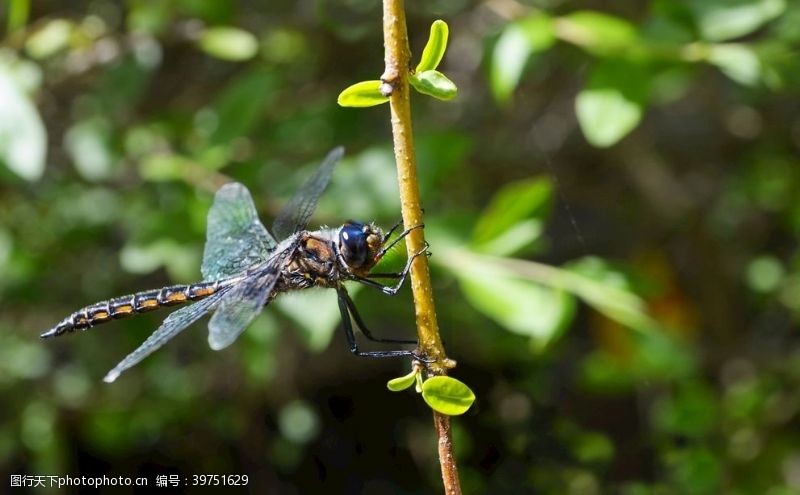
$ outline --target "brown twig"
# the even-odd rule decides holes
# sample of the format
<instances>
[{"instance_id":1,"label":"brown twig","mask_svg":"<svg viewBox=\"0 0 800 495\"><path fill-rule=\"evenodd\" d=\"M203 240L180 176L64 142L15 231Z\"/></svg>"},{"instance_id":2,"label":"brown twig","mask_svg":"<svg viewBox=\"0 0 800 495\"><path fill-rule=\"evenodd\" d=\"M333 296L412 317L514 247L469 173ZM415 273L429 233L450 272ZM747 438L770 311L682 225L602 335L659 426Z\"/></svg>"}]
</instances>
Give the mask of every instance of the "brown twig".
<instances>
[{"instance_id":1,"label":"brown twig","mask_svg":"<svg viewBox=\"0 0 800 495\"><path fill-rule=\"evenodd\" d=\"M395 156L397 167L403 221L406 228L422 224L423 220L417 176L411 120L409 90L410 53L403 0L383 0L383 24L385 51L385 71L381 78L383 82L382 92L390 97L391 119ZM428 258L420 255L413 264L411 271L411 281L420 351L435 361L427 367L432 374L444 374L456 364L446 356L439 333L429 273ZM448 416L434 412L434 423L438 438L438 448L444 488L447 495L460 495L461 491ZM407 237L407 249L410 256L424 248L424 229L415 229Z\"/></svg>"}]
</instances>

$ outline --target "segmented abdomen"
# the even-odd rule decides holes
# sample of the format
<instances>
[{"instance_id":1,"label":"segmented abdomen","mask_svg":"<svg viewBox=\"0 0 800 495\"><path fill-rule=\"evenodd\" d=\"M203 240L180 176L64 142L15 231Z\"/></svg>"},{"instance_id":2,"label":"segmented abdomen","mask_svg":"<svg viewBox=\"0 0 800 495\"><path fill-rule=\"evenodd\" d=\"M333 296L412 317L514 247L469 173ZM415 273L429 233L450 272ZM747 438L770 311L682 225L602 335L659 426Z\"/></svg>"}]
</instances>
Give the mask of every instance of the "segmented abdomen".
<instances>
[{"instance_id":1,"label":"segmented abdomen","mask_svg":"<svg viewBox=\"0 0 800 495\"><path fill-rule=\"evenodd\" d=\"M213 282L203 282L187 285L179 285L167 287L156 290L141 292L134 294L96 303L81 309L68 316L52 329L42 334L42 338L53 337L78 330L84 330L95 325L168 306L178 305L206 298L218 291L223 284L220 280Z\"/></svg>"}]
</instances>

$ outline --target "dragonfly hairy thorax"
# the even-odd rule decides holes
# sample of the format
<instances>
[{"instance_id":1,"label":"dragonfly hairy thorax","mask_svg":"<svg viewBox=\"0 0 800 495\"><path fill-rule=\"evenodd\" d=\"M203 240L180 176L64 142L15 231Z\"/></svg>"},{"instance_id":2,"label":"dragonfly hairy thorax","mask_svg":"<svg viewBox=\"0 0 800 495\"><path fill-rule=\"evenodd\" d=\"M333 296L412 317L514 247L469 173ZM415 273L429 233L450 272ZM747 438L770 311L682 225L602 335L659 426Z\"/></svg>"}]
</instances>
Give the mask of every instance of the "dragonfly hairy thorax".
<instances>
[{"instance_id":1,"label":"dragonfly hairy thorax","mask_svg":"<svg viewBox=\"0 0 800 495\"><path fill-rule=\"evenodd\" d=\"M363 351L358 349L353 330L353 320L366 338L377 342L411 344L416 341L375 338L364 323L342 282L355 281L373 287L388 295L395 295L402 286L416 257L427 253L427 247L409 258L403 270L396 273L371 273L372 269L391 248L417 226L407 229L390 240L399 223L386 233L372 223L347 222L340 227L309 231L304 229L344 150L336 148L287 204L275 220L271 235L259 220L250 192L240 183L228 183L218 191L208 215L207 237L201 269L204 281L186 285L176 285L116 298L93 304L74 312L41 336L47 338L89 328L95 325L164 307L191 304L170 314L150 337L106 375L104 381L113 382L122 372L138 363L184 329L208 313L213 313L209 323L209 346L215 350L226 348L245 330L260 311L281 293L317 287L336 289L343 325L351 353L361 356L382 357L410 356L424 361L414 350ZM394 286L380 284L374 278L398 280Z\"/></svg>"}]
</instances>

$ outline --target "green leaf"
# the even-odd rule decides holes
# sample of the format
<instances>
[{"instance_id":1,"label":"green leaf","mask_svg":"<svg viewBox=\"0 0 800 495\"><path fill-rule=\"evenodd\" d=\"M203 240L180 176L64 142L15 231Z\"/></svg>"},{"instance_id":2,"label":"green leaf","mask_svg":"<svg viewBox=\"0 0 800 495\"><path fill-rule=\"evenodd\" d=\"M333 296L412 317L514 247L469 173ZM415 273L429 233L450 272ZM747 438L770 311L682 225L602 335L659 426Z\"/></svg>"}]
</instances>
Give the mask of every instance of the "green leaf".
<instances>
[{"instance_id":1,"label":"green leaf","mask_svg":"<svg viewBox=\"0 0 800 495\"><path fill-rule=\"evenodd\" d=\"M740 37L751 33L773 19L783 14L786 9L787 4L785 0L693 0L689 6L694 15L701 34L704 39L712 41L721 41Z\"/></svg>"},{"instance_id":2,"label":"green leaf","mask_svg":"<svg viewBox=\"0 0 800 495\"><path fill-rule=\"evenodd\" d=\"M209 139L212 144L228 144L235 139L251 132L258 127L264 117L264 109L271 106L278 93L278 89L282 83L280 76L273 69L259 68L245 72L228 83L222 91L215 99L210 110L204 110L207 114L201 119L196 119L196 126L204 127L203 132L210 135ZM203 120L209 121L203 124Z\"/></svg>"},{"instance_id":3,"label":"green leaf","mask_svg":"<svg viewBox=\"0 0 800 495\"><path fill-rule=\"evenodd\" d=\"M22 27L26 24L30 11L31 0L10 0L8 5L7 24L7 34L10 34Z\"/></svg>"},{"instance_id":4,"label":"green leaf","mask_svg":"<svg viewBox=\"0 0 800 495\"><path fill-rule=\"evenodd\" d=\"M721 71L733 80L743 85L750 86L757 85L761 80L761 64L758 57L750 46L742 44L719 44L711 47L711 51L708 56L708 61L719 68Z\"/></svg>"},{"instance_id":5,"label":"green leaf","mask_svg":"<svg viewBox=\"0 0 800 495\"><path fill-rule=\"evenodd\" d=\"M561 326L568 324L574 310L573 301L559 300L563 292L578 297L606 316L644 334L650 333L659 326L647 313L644 301L631 290L629 280L622 272L600 258L584 258L561 268L526 260L489 256L458 248L447 238L441 237L436 243L443 256L435 256L432 261L452 272L459 280L466 296L471 304L510 330L531 335L535 346L539 348L560 335ZM552 290L548 295L534 292L536 287Z\"/></svg>"},{"instance_id":6,"label":"green leaf","mask_svg":"<svg viewBox=\"0 0 800 495\"><path fill-rule=\"evenodd\" d=\"M436 376L424 381L422 388L422 394L425 401L431 408L443 414L452 416L464 414L475 401L475 395L471 389L464 383L456 379L445 376Z\"/></svg>"},{"instance_id":7,"label":"green leaf","mask_svg":"<svg viewBox=\"0 0 800 495\"><path fill-rule=\"evenodd\" d=\"M282 436L297 444L304 444L315 438L318 434L320 430L320 421L319 416L312 406L307 402L300 400L295 400L281 409L278 418L278 425Z\"/></svg>"},{"instance_id":8,"label":"green leaf","mask_svg":"<svg viewBox=\"0 0 800 495\"><path fill-rule=\"evenodd\" d=\"M430 70L413 74L410 78L411 85L419 92L443 100L452 100L457 94L457 88L455 84L443 74L435 70Z\"/></svg>"},{"instance_id":9,"label":"green leaf","mask_svg":"<svg viewBox=\"0 0 800 495\"><path fill-rule=\"evenodd\" d=\"M42 27L29 36L25 43L25 50L32 58L39 59L44 59L58 52L67 47L74 30L74 24L70 21L63 19L55 19L48 22Z\"/></svg>"},{"instance_id":10,"label":"green leaf","mask_svg":"<svg viewBox=\"0 0 800 495\"><path fill-rule=\"evenodd\" d=\"M632 290L631 283L628 276L621 270L614 267L608 260L593 256L587 256L576 260L566 265L565 268L574 273L584 276L601 283L607 287L622 290L628 292Z\"/></svg>"},{"instance_id":11,"label":"green leaf","mask_svg":"<svg viewBox=\"0 0 800 495\"><path fill-rule=\"evenodd\" d=\"M536 242L541 236L544 230L544 221L536 218L532 218L519 221L493 238L479 244L473 244L473 248L477 251L498 256L509 256L523 252L530 252L535 246Z\"/></svg>"},{"instance_id":12,"label":"green leaf","mask_svg":"<svg viewBox=\"0 0 800 495\"><path fill-rule=\"evenodd\" d=\"M389 97L383 95L380 89L383 83L379 80L370 80L356 83L343 90L339 95L336 102L343 107L368 107L378 105L389 101Z\"/></svg>"},{"instance_id":13,"label":"green leaf","mask_svg":"<svg viewBox=\"0 0 800 495\"><path fill-rule=\"evenodd\" d=\"M11 171L26 180L31 181L39 179L44 171L47 141L46 130L35 106L28 96L20 87L13 75L11 67L5 61L0 61L0 162L4 163Z\"/></svg>"},{"instance_id":14,"label":"green leaf","mask_svg":"<svg viewBox=\"0 0 800 495\"><path fill-rule=\"evenodd\" d=\"M139 173L142 178L149 181L158 182L177 180L187 175L191 169L191 160L183 155L178 155L170 153L153 153L144 157L139 161L138 168Z\"/></svg>"},{"instance_id":15,"label":"green leaf","mask_svg":"<svg viewBox=\"0 0 800 495\"><path fill-rule=\"evenodd\" d=\"M603 259L595 257L585 257L570 263L563 268L580 278L571 283L577 289L576 294L598 311L610 318L629 327L645 333L651 331L657 324L646 314L645 303L632 290L630 281L626 275Z\"/></svg>"},{"instance_id":16,"label":"green leaf","mask_svg":"<svg viewBox=\"0 0 800 495\"><path fill-rule=\"evenodd\" d=\"M213 27L204 31L200 37L199 42L200 48L210 55L220 59L231 61L242 61L247 60L255 56L258 51L258 41L254 35L246 31L237 28L226 26Z\"/></svg>"},{"instance_id":17,"label":"green leaf","mask_svg":"<svg viewBox=\"0 0 800 495\"><path fill-rule=\"evenodd\" d=\"M183 245L171 239L162 239L146 245L127 244L121 251L119 255L120 264L127 272L140 274L149 273L161 267L165 267L174 280L186 281L196 277L200 254L198 250L192 250L189 246Z\"/></svg>"},{"instance_id":18,"label":"green leaf","mask_svg":"<svg viewBox=\"0 0 800 495\"><path fill-rule=\"evenodd\" d=\"M650 75L641 66L627 61L608 59L600 62L591 73L587 86L580 92L576 99L576 113L581 128L588 141L593 145L599 147L607 147L613 145L634 129L642 118L649 93L650 83Z\"/></svg>"},{"instance_id":19,"label":"green leaf","mask_svg":"<svg viewBox=\"0 0 800 495\"><path fill-rule=\"evenodd\" d=\"M636 46L639 38L635 26L627 21L617 17L593 11L578 11L560 18L559 32L562 38L580 46L590 53L600 56L606 56L618 54Z\"/></svg>"},{"instance_id":20,"label":"green leaf","mask_svg":"<svg viewBox=\"0 0 800 495\"><path fill-rule=\"evenodd\" d=\"M552 183L546 177L519 181L506 185L494 196L477 221L473 233L473 244L478 250L498 255L509 255L536 240L541 233L544 219L550 209L552 194Z\"/></svg>"},{"instance_id":21,"label":"green leaf","mask_svg":"<svg viewBox=\"0 0 800 495\"><path fill-rule=\"evenodd\" d=\"M608 437L601 433L593 432L583 432L570 439L570 446L574 456L582 463L587 464L602 464L607 463L613 459L614 455L614 444Z\"/></svg>"},{"instance_id":22,"label":"green leaf","mask_svg":"<svg viewBox=\"0 0 800 495\"><path fill-rule=\"evenodd\" d=\"M71 126L64 135L64 147L79 173L86 179L92 181L105 179L111 176L116 159L110 145L112 130L110 124L100 116L90 119L86 119Z\"/></svg>"},{"instance_id":23,"label":"green leaf","mask_svg":"<svg viewBox=\"0 0 800 495\"><path fill-rule=\"evenodd\" d=\"M305 293L296 297L288 297L280 298L274 303L279 310L288 316L295 322L300 333L309 349L316 352L320 352L327 347L334 333L339 326L341 321L336 298L324 291L306 291ZM351 295L360 288L357 287L347 288Z\"/></svg>"},{"instance_id":24,"label":"green leaf","mask_svg":"<svg viewBox=\"0 0 800 495\"><path fill-rule=\"evenodd\" d=\"M412 386L416 380L416 376L420 373L416 370L413 370L408 374L404 376L392 379L387 382L387 387L390 391L397 392L404 390Z\"/></svg>"},{"instance_id":25,"label":"green leaf","mask_svg":"<svg viewBox=\"0 0 800 495\"><path fill-rule=\"evenodd\" d=\"M504 29L497 41L492 52L490 70L490 86L496 100L500 102L507 102L520 80L526 65L532 54L546 50L555 42L555 34L553 21L550 17L543 14L536 14L522 20L508 24Z\"/></svg>"},{"instance_id":26,"label":"green leaf","mask_svg":"<svg viewBox=\"0 0 800 495\"><path fill-rule=\"evenodd\" d=\"M422 53L421 59L414 72L423 72L436 69L441 61L446 50L449 32L448 25L443 20L436 20L431 26L429 39Z\"/></svg>"},{"instance_id":27,"label":"green leaf","mask_svg":"<svg viewBox=\"0 0 800 495\"><path fill-rule=\"evenodd\" d=\"M488 261L474 259L470 267L465 267L455 274L458 278L462 291L471 305L509 331L529 337L534 351L541 351L563 334L573 316L576 308L575 299L566 291L550 288L495 267Z\"/></svg>"},{"instance_id":28,"label":"green leaf","mask_svg":"<svg viewBox=\"0 0 800 495\"><path fill-rule=\"evenodd\" d=\"M750 261L747 266L745 271L748 288L756 292L766 294L778 290L785 279L786 275L786 271L781 262L778 258L771 255L762 255Z\"/></svg>"}]
</instances>

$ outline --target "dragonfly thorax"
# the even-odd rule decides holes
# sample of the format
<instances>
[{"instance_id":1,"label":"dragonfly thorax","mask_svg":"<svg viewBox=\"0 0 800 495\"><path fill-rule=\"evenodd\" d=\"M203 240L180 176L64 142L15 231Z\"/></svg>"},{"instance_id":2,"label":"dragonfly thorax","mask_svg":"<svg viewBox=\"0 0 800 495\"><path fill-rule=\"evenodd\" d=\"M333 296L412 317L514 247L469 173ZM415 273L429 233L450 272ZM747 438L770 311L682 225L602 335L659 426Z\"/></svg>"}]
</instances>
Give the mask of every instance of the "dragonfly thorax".
<instances>
[{"instance_id":1,"label":"dragonfly thorax","mask_svg":"<svg viewBox=\"0 0 800 495\"><path fill-rule=\"evenodd\" d=\"M339 230L338 249L341 259L349 270L358 273L366 272L373 267L377 260L377 256L384 244L384 237L380 228L373 224L366 224L350 221L343 225Z\"/></svg>"}]
</instances>

